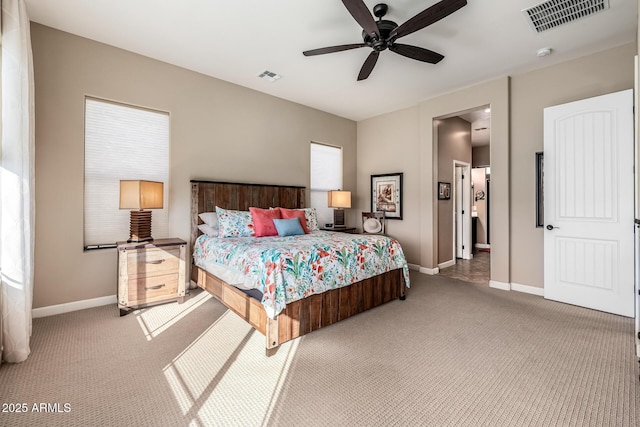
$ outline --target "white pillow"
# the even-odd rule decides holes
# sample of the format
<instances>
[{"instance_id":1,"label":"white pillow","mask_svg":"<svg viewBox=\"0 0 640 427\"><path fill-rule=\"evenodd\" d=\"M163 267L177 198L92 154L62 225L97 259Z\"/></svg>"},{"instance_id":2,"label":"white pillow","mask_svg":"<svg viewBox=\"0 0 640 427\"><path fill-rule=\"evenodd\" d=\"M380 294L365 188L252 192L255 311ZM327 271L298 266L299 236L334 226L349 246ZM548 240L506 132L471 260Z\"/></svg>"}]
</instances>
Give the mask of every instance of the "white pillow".
<instances>
[{"instance_id":1,"label":"white pillow","mask_svg":"<svg viewBox=\"0 0 640 427\"><path fill-rule=\"evenodd\" d=\"M204 212L199 214L200 219L206 224L212 227L217 229L219 226L218 222L218 218L216 212Z\"/></svg>"},{"instance_id":2,"label":"white pillow","mask_svg":"<svg viewBox=\"0 0 640 427\"><path fill-rule=\"evenodd\" d=\"M200 224L199 226L198 224L198 229L203 233L209 236L216 237L218 237L219 232L218 228L215 228L210 226L206 224Z\"/></svg>"}]
</instances>

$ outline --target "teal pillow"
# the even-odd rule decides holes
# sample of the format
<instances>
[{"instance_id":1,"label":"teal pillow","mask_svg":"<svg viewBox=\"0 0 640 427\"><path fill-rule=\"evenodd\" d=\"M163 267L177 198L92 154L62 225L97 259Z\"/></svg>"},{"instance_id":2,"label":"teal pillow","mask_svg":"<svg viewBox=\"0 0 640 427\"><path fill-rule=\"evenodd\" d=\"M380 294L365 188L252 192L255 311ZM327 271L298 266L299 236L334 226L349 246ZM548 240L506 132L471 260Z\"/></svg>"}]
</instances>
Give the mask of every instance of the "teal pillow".
<instances>
[{"instance_id":1,"label":"teal pillow","mask_svg":"<svg viewBox=\"0 0 640 427\"><path fill-rule=\"evenodd\" d=\"M287 219L272 219L275 226L279 236L286 236L301 235L305 234L300 222L299 218L295 218Z\"/></svg>"}]
</instances>

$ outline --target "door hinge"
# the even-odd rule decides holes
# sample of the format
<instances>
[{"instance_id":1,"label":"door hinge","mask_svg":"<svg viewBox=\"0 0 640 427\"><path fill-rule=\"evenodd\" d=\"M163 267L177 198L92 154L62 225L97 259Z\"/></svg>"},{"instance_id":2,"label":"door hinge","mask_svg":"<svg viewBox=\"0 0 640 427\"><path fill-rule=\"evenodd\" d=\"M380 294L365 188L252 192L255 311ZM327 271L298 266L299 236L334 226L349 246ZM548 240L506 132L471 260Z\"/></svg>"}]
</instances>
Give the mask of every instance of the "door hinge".
<instances>
[{"instance_id":1,"label":"door hinge","mask_svg":"<svg viewBox=\"0 0 640 427\"><path fill-rule=\"evenodd\" d=\"M465 248L465 246L463 244L462 247L463 251Z\"/></svg>"}]
</instances>

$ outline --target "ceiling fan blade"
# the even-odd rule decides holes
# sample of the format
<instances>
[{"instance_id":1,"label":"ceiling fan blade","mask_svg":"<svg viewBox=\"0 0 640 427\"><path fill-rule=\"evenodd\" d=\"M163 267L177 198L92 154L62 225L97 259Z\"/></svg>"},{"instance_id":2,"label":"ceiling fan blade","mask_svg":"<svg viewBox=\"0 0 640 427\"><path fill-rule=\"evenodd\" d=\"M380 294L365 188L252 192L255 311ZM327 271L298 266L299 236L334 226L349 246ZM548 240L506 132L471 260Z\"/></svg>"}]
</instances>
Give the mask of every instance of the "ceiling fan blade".
<instances>
[{"instance_id":1,"label":"ceiling fan blade","mask_svg":"<svg viewBox=\"0 0 640 427\"><path fill-rule=\"evenodd\" d=\"M378 28L374 19L371 13L368 9L363 0L341 0L347 9L353 17L364 30L369 34L375 34L379 39L380 35Z\"/></svg>"},{"instance_id":2,"label":"ceiling fan blade","mask_svg":"<svg viewBox=\"0 0 640 427\"><path fill-rule=\"evenodd\" d=\"M426 49L415 46L395 43L397 44L390 45L389 50L406 57L416 60L433 64L440 62L444 57L444 56L436 52Z\"/></svg>"},{"instance_id":3,"label":"ceiling fan blade","mask_svg":"<svg viewBox=\"0 0 640 427\"><path fill-rule=\"evenodd\" d=\"M379 52L374 50L370 54L365 61L361 69L357 79L359 81L363 80L368 78L372 71L377 61L379 56Z\"/></svg>"},{"instance_id":4,"label":"ceiling fan blade","mask_svg":"<svg viewBox=\"0 0 640 427\"><path fill-rule=\"evenodd\" d=\"M420 30L446 17L468 4L466 0L442 0L416 15L392 31L388 39L400 38L419 30Z\"/></svg>"},{"instance_id":5,"label":"ceiling fan blade","mask_svg":"<svg viewBox=\"0 0 640 427\"><path fill-rule=\"evenodd\" d=\"M324 54L338 52L367 46L363 43L359 43L357 44L348 44L328 47L309 50L303 52L303 55L308 56L320 55Z\"/></svg>"}]
</instances>

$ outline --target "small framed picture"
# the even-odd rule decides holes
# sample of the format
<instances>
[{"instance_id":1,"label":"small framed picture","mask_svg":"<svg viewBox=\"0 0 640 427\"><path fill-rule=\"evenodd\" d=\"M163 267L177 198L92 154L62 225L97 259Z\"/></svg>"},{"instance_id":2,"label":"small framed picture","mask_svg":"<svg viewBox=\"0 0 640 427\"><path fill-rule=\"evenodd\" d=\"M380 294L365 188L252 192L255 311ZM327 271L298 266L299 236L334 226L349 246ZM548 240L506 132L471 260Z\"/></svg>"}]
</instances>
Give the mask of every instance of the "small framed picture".
<instances>
[{"instance_id":1,"label":"small framed picture","mask_svg":"<svg viewBox=\"0 0 640 427\"><path fill-rule=\"evenodd\" d=\"M391 173L393 174L371 175L371 209L373 212L380 211L384 211L386 219L402 219L402 181L403 173Z\"/></svg>"},{"instance_id":2,"label":"small framed picture","mask_svg":"<svg viewBox=\"0 0 640 427\"><path fill-rule=\"evenodd\" d=\"M449 200L451 197L451 183L447 182L438 182L438 199L441 200Z\"/></svg>"}]
</instances>

